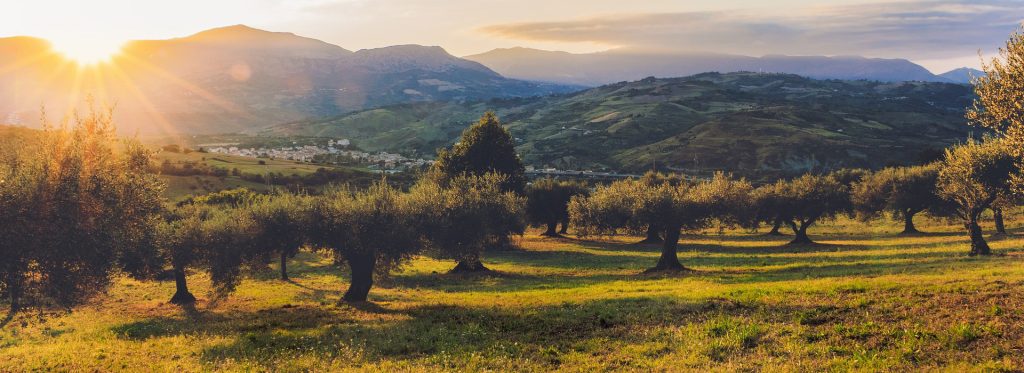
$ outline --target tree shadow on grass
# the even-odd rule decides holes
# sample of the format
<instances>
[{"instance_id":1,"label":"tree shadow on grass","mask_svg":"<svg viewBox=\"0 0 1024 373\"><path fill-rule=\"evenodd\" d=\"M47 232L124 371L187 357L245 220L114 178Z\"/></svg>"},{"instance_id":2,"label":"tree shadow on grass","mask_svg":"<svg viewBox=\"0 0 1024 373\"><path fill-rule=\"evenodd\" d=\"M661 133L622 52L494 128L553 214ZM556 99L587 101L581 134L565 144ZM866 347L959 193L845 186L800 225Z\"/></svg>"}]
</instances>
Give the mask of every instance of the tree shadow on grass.
<instances>
[{"instance_id":1,"label":"tree shadow on grass","mask_svg":"<svg viewBox=\"0 0 1024 373\"><path fill-rule=\"evenodd\" d=\"M207 348L200 355L200 360L213 370L226 361L240 361L271 369L278 369L282 359L294 358L297 354L310 355L317 361L343 359L355 365L386 360L415 360L434 355L441 355L456 365L474 356L482 356L494 364L512 361L526 361L556 370L561 363L559 355L584 348L604 348L589 342L605 340L621 341L651 338L645 332L649 327L703 324L716 315L739 316L766 315L783 320L796 320L800 315L816 312L814 307L783 306L720 298L692 301L685 301L670 297L635 297L525 308L469 307L447 305L431 305L385 311L402 317L370 321L360 320L349 311L306 307L266 310L244 313L234 312L211 315L198 322L175 318L156 318L114 327L114 333L120 338L137 341L177 335L211 335L229 338L229 342ZM510 365L488 369L513 369Z\"/></svg>"}]
</instances>

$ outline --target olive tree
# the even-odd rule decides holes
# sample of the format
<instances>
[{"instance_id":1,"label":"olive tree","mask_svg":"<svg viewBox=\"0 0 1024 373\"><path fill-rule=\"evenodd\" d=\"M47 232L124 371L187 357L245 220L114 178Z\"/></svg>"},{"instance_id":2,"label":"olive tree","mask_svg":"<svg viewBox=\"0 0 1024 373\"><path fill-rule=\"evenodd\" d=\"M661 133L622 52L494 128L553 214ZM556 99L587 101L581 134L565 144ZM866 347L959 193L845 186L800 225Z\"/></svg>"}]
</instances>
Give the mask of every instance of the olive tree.
<instances>
[{"instance_id":1,"label":"olive tree","mask_svg":"<svg viewBox=\"0 0 1024 373\"><path fill-rule=\"evenodd\" d=\"M161 204L162 182L149 171L150 153L135 141L116 139L112 111L91 109L88 113L75 116L69 126L54 128L47 123L43 131L36 131L15 140L5 139L0 150L0 284L0 292L10 300L9 320L21 308L28 305L72 307L95 295L102 294L109 284L112 271L122 268L133 274L144 270L144 263L151 263L144 248L148 248Z\"/></svg>"},{"instance_id":2,"label":"olive tree","mask_svg":"<svg viewBox=\"0 0 1024 373\"><path fill-rule=\"evenodd\" d=\"M568 205L572 197L586 194L590 191L584 183L573 181L562 181L546 178L534 182L526 188L526 215L531 224L546 226L546 231L541 235L555 237L567 232L569 216L568 211ZM562 222L562 231L557 231L557 225Z\"/></svg>"},{"instance_id":3,"label":"olive tree","mask_svg":"<svg viewBox=\"0 0 1024 373\"><path fill-rule=\"evenodd\" d=\"M985 74L974 79L974 90L977 97L972 107L968 109L966 116L971 124L994 130L1006 143L1007 149L1019 160L1024 159L1024 106L1020 103L1024 102L1024 30L1019 29L1011 34L1004 47L999 49L998 56L982 63L982 69ZM1024 187L1019 175L1015 175L1018 191Z\"/></svg>"},{"instance_id":4,"label":"olive tree","mask_svg":"<svg viewBox=\"0 0 1024 373\"><path fill-rule=\"evenodd\" d=\"M159 247L164 258L171 268L175 282L175 291L169 302L173 304L184 305L193 303L197 300L188 288L187 275L190 270L199 270L208 273L213 285L212 294L215 299L226 296L239 284L241 268L248 263L254 263L259 256L256 226L250 216L242 209L227 208L219 205L195 204L187 204L166 211L164 220L157 227Z\"/></svg>"},{"instance_id":5,"label":"olive tree","mask_svg":"<svg viewBox=\"0 0 1024 373\"><path fill-rule=\"evenodd\" d=\"M656 221L664 240L658 263L647 272L666 271L677 271L685 269L678 260L677 247L682 231L697 231L707 227L716 220L728 223L735 222L738 216L749 210L749 197L752 187L744 180L735 180L719 172L711 179L690 184L684 183L676 185L665 183L658 186L646 186L642 183L630 180L618 182L606 187L600 187L588 198L574 198L570 205L570 214L574 225L581 227L579 235L598 233L613 233L616 229L643 226Z\"/></svg>"},{"instance_id":6,"label":"olive tree","mask_svg":"<svg viewBox=\"0 0 1024 373\"><path fill-rule=\"evenodd\" d=\"M761 222L772 225L771 230L765 235L772 236L781 236L780 228L787 223L784 216L784 209L783 209L787 194L786 189L787 185L785 181L778 181L774 183L762 185L753 190L751 194L752 207L750 224L752 228L756 228Z\"/></svg>"},{"instance_id":7,"label":"olive tree","mask_svg":"<svg viewBox=\"0 0 1024 373\"><path fill-rule=\"evenodd\" d=\"M856 211L861 219L866 219L876 216L880 213L886 212L894 219L903 220L904 228L901 234L910 234L919 233L914 224L913 219L916 214L934 208L943 202L935 190L940 167L937 163L923 166L897 167L886 168L868 176L854 186L851 193Z\"/></svg>"},{"instance_id":8,"label":"olive tree","mask_svg":"<svg viewBox=\"0 0 1024 373\"><path fill-rule=\"evenodd\" d=\"M384 183L380 182L363 191L355 191L335 188L313 199L310 211L311 241L315 246L333 253L337 264L348 264L351 275L350 285L342 300L351 302L365 301L372 286L375 273L385 275L422 249L422 240L414 224L416 212L408 197Z\"/></svg>"},{"instance_id":9,"label":"olive tree","mask_svg":"<svg viewBox=\"0 0 1024 373\"><path fill-rule=\"evenodd\" d=\"M491 237L506 234L510 231L522 232L524 225L524 199L510 192L503 192L501 187L505 177L494 173L481 176L465 176L454 178L444 185L427 180L418 183L410 192L409 199L416 212L414 226L418 227L434 253L443 258L454 259L458 262L452 273L488 271L481 261L482 252Z\"/></svg>"},{"instance_id":10,"label":"olive tree","mask_svg":"<svg viewBox=\"0 0 1024 373\"><path fill-rule=\"evenodd\" d=\"M779 217L791 227L795 235L790 244L808 244L813 243L807 233L808 229L820 220L833 218L848 211L850 204L848 189L833 176L807 174L786 182L779 182L775 187L779 197Z\"/></svg>"},{"instance_id":11,"label":"olive tree","mask_svg":"<svg viewBox=\"0 0 1024 373\"><path fill-rule=\"evenodd\" d=\"M310 224L308 211L311 198L287 193L283 193L261 199L250 205L245 209L254 226L256 249L266 262L272 257L277 257L279 264L280 278L285 281L289 280L287 265L288 258L293 258L308 243L307 231Z\"/></svg>"},{"instance_id":12,"label":"olive tree","mask_svg":"<svg viewBox=\"0 0 1024 373\"><path fill-rule=\"evenodd\" d=\"M938 177L938 192L940 196L952 202L955 207L955 216L961 220L971 240L970 255L990 255L991 251L984 237L978 222L980 215L998 199L1011 193L1012 177L1020 172L1019 159L1013 155L1007 143L994 139L979 142L973 141L947 149L944 161Z\"/></svg>"},{"instance_id":13,"label":"olive tree","mask_svg":"<svg viewBox=\"0 0 1024 373\"><path fill-rule=\"evenodd\" d=\"M667 183L671 185L678 185L687 181L679 174L669 174L653 171L647 171L639 180L641 184L650 187L656 187ZM653 244L659 244L664 242L659 232L658 222L652 221L648 223L644 233L645 237L640 243Z\"/></svg>"}]
</instances>

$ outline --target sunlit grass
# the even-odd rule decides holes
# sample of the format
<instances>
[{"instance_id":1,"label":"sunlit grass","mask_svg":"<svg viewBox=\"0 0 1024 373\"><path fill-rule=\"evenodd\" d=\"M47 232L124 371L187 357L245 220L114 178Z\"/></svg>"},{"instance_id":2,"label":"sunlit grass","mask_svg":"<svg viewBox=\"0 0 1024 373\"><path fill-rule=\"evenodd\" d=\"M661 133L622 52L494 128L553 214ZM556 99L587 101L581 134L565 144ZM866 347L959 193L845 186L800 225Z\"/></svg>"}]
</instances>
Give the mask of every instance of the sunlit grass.
<instances>
[{"instance_id":1,"label":"sunlit grass","mask_svg":"<svg viewBox=\"0 0 1024 373\"><path fill-rule=\"evenodd\" d=\"M519 241L520 249L485 253L485 263L496 272L485 276L447 275L454 262L420 257L388 278L378 279L367 304L337 304L346 283L344 271L332 266L332 259L305 252L290 263L293 282L278 281L272 267L253 274L228 299L210 304L208 279L200 274L191 275L190 284L200 300L195 311L166 304L174 289L171 282L141 282L119 277L108 295L69 314L24 313L0 331L0 370L131 370L198 371L213 370L499 370L822 370L902 370L940 368L955 370L1024 370L1024 240L1019 235L990 241L996 254L987 258L967 257L967 239L951 224L923 219L920 228L933 233L910 237L897 237L898 225L884 220L866 223L844 220L811 229L817 246L785 247L786 237L770 238L743 231L710 232L683 237L679 259L694 271L676 276L640 275L657 260L658 247L634 244L636 237L542 238L531 233Z\"/></svg>"}]
</instances>

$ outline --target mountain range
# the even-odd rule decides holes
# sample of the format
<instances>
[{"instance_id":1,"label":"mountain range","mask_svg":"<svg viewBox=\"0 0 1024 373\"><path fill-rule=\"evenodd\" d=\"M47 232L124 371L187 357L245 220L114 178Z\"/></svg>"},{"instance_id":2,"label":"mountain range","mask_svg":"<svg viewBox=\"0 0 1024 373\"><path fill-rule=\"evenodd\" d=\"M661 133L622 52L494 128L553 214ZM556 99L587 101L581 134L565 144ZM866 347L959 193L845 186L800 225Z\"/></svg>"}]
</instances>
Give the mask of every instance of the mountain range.
<instances>
[{"instance_id":1,"label":"mountain range","mask_svg":"<svg viewBox=\"0 0 1024 373\"><path fill-rule=\"evenodd\" d=\"M635 81L649 76L660 77L681 77L707 72L738 72L743 71L794 74L817 79L874 80L886 82L911 81L969 83L968 72L973 72L977 77L980 71L964 68L936 75L923 67L905 59L866 58L857 56L795 56L773 55L759 57L725 54L670 52L656 52L627 49L614 49L609 51L581 54L525 48L494 49L488 52L463 57L482 64L505 76L518 79L596 86L624 81Z\"/></svg>"},{"instance_id":2,"label":"mountain range","mask_svg":"<svg viewBox=\"0 0 1024 373\"><path fill-rule=\"evenodd\" d=\"M455 57L439 47L405 45L352 52L338 46L288 33L270 32L239 25L205 31L187 37L167 40L143 40L130 42L109 63L82 67L62 57L44 40L26 37L0 39L0 61L9 61L0 66L0 122L31 124L37 121L40 107L45 106L50 116L58 117L81 103L86 95L91 95L98 101L116 103L119 122L133 130L186 133L234 132L289 121L327 116L369 108L408 102L482 100L499 97L517 97L569 92L579 88L571 85L531 82L505 78L479 63Z\"/></svg>"},{"instance_id":3,"label":"mountain range","mask_svg":"<svg viewBox=\"0 0 1024 373\"><path fill-rule=\"evenodd\" d=\"M435 149L454 143L462 130L487 110L495 110L517 141L517 150L527 164L568 169L608 169L641 172L652 168L684 171L693 174L704 174L717 170L729 170L745 176L774 176L847 167L877 168L892 164L905 164L935 159L945 147L969 138L972 128L964 124L964 111L974 97L970 86L950 83L817 80L790 74L746 73L708 73L682 78L648 78L632 82L616 83L574 93L541 97L498 99L482 102L432 102L403 104L351 113L326 119L282 124L259 133L271 136L291 135L343 137L353 139L354 144L366 150L398 152L432 158Z\"/></svg>"},{"instance_id":4,"label":"mountain range","mask_svg":"<svg viewBox=\"0 0 1024 373\"><path fill-rule=\"evenodd\" d=\"M140 40L131 42L107 64L80 66L56 52L46 40L29 37L0 38L0 123L31 125L38 123L42 107L53 122L83 105L89 95L101 104L116 104L116 118L124 131L152 134L224 133L251 130L282 123L315 119L391 105L420 102L470 102L569 93L591 86L641 79L648 76L676 77L711 71L786 72L814 78L885 81L967 81L970 74L964 69L937 76L906 60L869 59L860 57L798 57L776 56L754 57L706 54L662 54L625 50L586 54L573 54L520 48L497 50L460 59L435 46L406 45L351 51L329 43L282 32L271 32L239 25L203 31L187 37L164 40Z\"/></svg>"}]
</instances>

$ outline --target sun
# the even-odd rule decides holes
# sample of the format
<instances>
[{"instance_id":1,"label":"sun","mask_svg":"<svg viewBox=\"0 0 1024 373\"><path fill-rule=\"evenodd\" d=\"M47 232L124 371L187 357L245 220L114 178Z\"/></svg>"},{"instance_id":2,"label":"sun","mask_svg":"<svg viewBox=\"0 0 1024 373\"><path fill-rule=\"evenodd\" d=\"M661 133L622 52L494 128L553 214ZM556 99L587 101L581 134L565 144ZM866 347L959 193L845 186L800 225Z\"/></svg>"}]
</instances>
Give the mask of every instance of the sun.
<instances>
[{"instance_id":1,"label":"sun","mask_svg":"<svg viewBox=\"0 0 1024 373\"><path fill-rule=\"evenodd\" d=\"M83 39L75 38L61 39L50 38L52 49L58 53L84 66L101 64L108 61L114 56L120 53L125 43L123 41L105 40L94 38Z\"/></svg>"}]
</instances>

